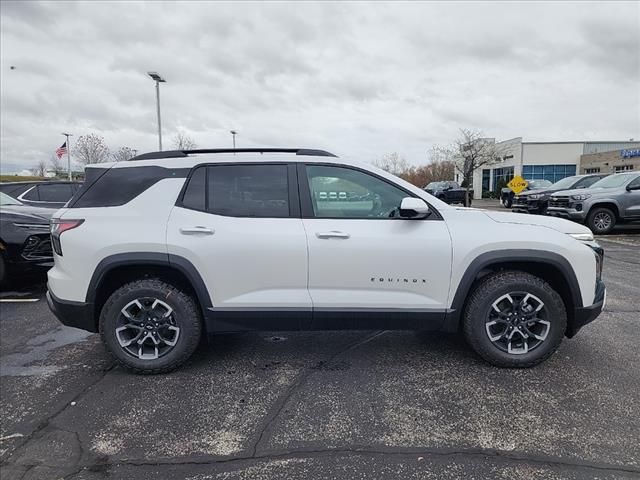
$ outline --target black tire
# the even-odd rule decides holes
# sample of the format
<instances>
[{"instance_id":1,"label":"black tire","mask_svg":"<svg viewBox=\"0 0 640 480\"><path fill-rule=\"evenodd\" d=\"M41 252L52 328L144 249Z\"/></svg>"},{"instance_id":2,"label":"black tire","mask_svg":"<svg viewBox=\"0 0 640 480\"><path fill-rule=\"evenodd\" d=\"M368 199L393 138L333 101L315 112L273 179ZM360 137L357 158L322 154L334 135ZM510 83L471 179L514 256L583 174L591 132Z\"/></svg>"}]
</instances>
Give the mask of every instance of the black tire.
<instances>
[{"instance_id":1,"label":"black tire","mask_svg":"<svg viewBox=\"0 0 640 480\"><path fill-rule=\"evenodd\" d=\"M589 213L587 217L587 225L594 234L602 235L610 233L616 225L616 215L611 209L604 207L594 207Z\"/></svg>"},{"instance_id":2,"label":"black tire","mask_svg":"<svg viewBox=\"0 0 640 480\"><path fill-rule=\"evenodd\" d=\"M99 321L99 328L102 339L111 353L122 366L131 371L141 374L156 374L169 372L184 364L192 355L200 343L202 328L201 312L193 298L179 289L158 279L149 278L135 281L126 284L112 293L102 308ZM152 300L157 299L172 309L171 317L174 327L179 329L179 334L175 340L175 345L169 347L166 353L153 359L138 358L121 346L116 335L116 329L125 318L121 312L130 303L143 298ZM147 333L141 328L140 332Z\"/></svg>"},{"instance_id":3,"label":"black tire","mask_svg":"<svg viewBox=\"0 0 640 480\"><path fill-rule=\"evenodd\" d=\"M560 295L545 281L533 275L518 271L506 271L489 275L475 288L466 305L463 320L463 332L466 340L476 353L492 365L510 368L525 368L534 366L544 361L556 351L564 336L567 324L566 308ZM543 302L543 308L538 315L545 321L538 324L524 324L529 328L543 327L546 331L544 340L539 341L530 336L534 345L531 349L521 347L526 353L510 353L503 348L501 344L490 339L488 323L493 312L493 304L500 298L511 293L515 299L516 292L533 295ZM514 327L505 322L506 329ZM502 340L507 341L508 336L503 336Z\"/></svg>"},{"instance_id":4,"label":"black tire","mask_svg":"<svg viewBox=\"0 0 640 480\"><path fill-rule=\"evenodd\" d=\"M502 198L502 203L504 207L508 209L512 207L512 198L508 196Z\"/></svg>"}]
</instances>

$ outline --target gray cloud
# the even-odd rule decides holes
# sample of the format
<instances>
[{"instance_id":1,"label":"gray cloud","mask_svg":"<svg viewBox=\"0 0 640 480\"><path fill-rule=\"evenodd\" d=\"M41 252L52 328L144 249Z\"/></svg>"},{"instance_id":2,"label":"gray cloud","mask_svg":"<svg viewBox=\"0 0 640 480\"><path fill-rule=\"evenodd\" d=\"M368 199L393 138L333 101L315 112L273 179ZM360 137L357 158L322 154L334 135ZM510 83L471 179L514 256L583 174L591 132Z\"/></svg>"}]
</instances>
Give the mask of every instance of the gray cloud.
<instances>
[{"instance_id":1,"label":"gray cloud","mask_svg":"<svg viewBox=\"0 0 640 480\"><path fill-rule=\"evenodd\" d=\"M66 4L3 1L0 11L1 56L1 162L30 166L62 143L61 131L102 134L113 149L123 146L149 151L156 147L155 91L146 71L157 70L168 80L161 88L164 144L180 129L188 131L201 146L229 145L231 128L239 130L238 143L244 146L304 146L324 148L367 161L396 150L413 163L424 162L431 144L452 142L460 127L480 128L489 136L500 138L521 136L529 140L623 139L640 137L640 7L639 3L472 3L366 3L78 2Z\"/></svg>"}]
</instances>

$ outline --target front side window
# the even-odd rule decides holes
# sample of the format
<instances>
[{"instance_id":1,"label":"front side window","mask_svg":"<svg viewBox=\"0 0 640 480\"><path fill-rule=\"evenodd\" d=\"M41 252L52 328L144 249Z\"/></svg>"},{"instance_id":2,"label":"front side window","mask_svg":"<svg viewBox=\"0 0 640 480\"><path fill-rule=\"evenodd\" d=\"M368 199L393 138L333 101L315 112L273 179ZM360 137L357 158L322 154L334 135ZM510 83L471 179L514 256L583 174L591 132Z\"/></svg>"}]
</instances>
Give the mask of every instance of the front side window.
<instances>
[{"instance_id":1,"label":"front side window","mask_svg":"<svg viewBox=\"0 0 640 480\"><path fill-rule=\"evenodd\" d=\"M406 192L374 176L361 171L343 167L316 165L307 165L306 170L313 208L314 216L318 218L356 218L360 219L393 218L399 216L399 208L403 198L409 196Z\"/></svg>"},{"instance_id":2,"label":"front side window","mask_svg":"<svg viewBox=\"0 0 640 480\"><path fill-rule=\"evenodd\" d=\"M632 189L639 189L640 187L640 175L627 186L631 188Z\"/></svg>"},{"instance_id":3,"label":"front side window","mask_svg":"<svg viewBox=\"0 0 640 480\"><path fill-rule=\"evenodd\" d=\"M217 165L208 167L207 192L208 205L207 209L210 213L228 216L251 217L290 217L287 165L264 165Z\"/></svg>"}]
</instances>

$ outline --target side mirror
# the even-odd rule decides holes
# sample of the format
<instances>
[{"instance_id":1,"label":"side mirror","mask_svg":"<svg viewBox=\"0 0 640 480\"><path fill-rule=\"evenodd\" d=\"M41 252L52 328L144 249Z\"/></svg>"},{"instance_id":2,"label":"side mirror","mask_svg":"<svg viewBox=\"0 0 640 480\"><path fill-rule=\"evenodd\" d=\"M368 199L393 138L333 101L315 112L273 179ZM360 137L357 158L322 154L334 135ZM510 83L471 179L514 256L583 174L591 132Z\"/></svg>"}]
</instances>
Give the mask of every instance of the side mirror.
<instances>
[{"instance_id":1,"label":"side mirror","mask_svg":"<svg viewBox=\"0 0 640 480\"><path fill-rule=\"evenodd\" d=\"M405 218L424 218L429 215L430 211L428 206L425 201L419 198L411 197L406 197L402 199L400 207L400 217Z\"/></svg>"},{"instance_id":2,"label":"side mirror","mask_svg":"<svg viewBox=\"0 0 640 480\"><path fill-rule=\"evenodd\" d=\"M627 185L626 189L627 191L640 190L640 184L636 185L630 185L632 184L628 185Z\"/></svg>"}]
</instances>

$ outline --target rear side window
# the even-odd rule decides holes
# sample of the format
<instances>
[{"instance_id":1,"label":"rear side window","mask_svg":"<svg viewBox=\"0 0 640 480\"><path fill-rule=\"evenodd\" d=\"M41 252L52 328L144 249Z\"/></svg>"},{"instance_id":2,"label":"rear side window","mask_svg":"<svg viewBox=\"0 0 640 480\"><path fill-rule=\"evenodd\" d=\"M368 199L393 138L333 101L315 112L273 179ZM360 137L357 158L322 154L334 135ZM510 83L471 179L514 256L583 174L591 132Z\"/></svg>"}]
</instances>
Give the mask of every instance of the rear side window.
<instances>
[{"instance_id":1,"label":"rear side window","mask_svg":"<svg viewBox=\"0 0 640 480\"><path fill-rule=\"evenodd\" d=\"M38 185L39 195L39 200L46 202L54 202L65 203L73 196L73 189L71 184L56 184L44 185Z\"/></svg>"},{"instance_id":2,"label":"rear side window","mask_svg":"<svg viewBox=\"0 0 640 480\"><path fill-rule=\"evenodd\" d=\"M230 216L253 217L288 217L290 213L289 206L287 169L286 165L218 165L208 167L208 180L207 184L208 196L208 211L215 214Z\"/></svg>"},{"instance_id":3,"label":"rear side window","mask_svg":"<svg viewBox=\"0 0 640 480\"><path fill-rule=\"evenodd\" d=\"M185 190L182 202L183 207L225 216L244 217L281 218L290 216L290 209L287 165L276 165L262 164L260 165L219 165L198 167L193 173Z\"/></svg>"}]
</instances>

